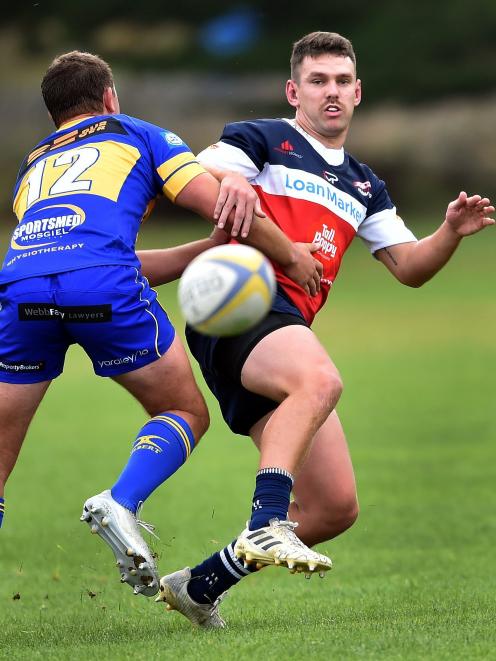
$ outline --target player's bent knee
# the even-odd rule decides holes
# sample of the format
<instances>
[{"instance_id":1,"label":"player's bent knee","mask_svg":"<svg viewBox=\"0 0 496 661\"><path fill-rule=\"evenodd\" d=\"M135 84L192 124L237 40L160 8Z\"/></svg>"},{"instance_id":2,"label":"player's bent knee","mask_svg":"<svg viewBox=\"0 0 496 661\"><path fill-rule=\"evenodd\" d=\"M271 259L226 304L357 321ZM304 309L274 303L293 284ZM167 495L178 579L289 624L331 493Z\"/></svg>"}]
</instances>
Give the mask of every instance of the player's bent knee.
<instances>
[{"instance_id":1,"label":"player's bent knee","mask_svg":"<svg viewBox=\"0 0 496 661\"><path fill-rule=\"evenodd\" d=\"M339 373L333 366L321 366L313 370L310 378L311 389L315 396L322 404L326 409L331 410L335 407L343 391L343 383Z\"/></svg>"}]
</instances>

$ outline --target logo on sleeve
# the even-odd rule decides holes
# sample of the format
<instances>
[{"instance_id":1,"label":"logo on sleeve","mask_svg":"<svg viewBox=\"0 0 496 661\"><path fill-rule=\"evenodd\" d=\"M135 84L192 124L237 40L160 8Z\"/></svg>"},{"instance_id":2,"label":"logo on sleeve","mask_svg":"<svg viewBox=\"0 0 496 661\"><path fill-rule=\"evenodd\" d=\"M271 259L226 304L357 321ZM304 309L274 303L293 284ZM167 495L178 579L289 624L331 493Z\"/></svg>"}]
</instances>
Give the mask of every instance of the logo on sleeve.
<instances>
[{"instance_id":1,"label":"logo on sleeve","mask_svg":"<svg viewBox=\"0 0 496 661\"><path fill-rule=\"evenodd\" d=\"M163 134L167 143L174 146L178 146L184 144L181 138L177 135L171 132L166 132Z\"/></svg>"},{"instance_id":2,"label":"logo on sleeve","mask_svg":"<svg viewBox=\"0 0 496 661\"><path fill-rule=\"evenodd\" d=\"M370 198L372 197L371 189L371 185L370 181L361 182L357 181L356 180L353 184L353 185L358 191L362 196Z\"/></svg>"}]
</instances>

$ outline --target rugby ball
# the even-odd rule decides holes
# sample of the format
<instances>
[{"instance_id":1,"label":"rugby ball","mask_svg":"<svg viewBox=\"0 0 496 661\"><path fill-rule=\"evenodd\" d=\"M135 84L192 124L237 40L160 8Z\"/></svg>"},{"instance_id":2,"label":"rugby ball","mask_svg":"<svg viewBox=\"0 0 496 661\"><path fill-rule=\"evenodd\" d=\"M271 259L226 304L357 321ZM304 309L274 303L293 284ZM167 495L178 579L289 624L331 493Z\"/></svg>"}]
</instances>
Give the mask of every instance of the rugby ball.
<instances>
[{"instance_id":1,"label":"rugby ball","mask_svg":"<svg viewBox=\"0 0 496 661\"><path fill-rule=\"evenodd\" d=\"M226 244L209 249L198 256L188 265L179 281L178 294L180 308L187 323L200 333L213 336L232 336L247 331L267 314L272 304L276 287L274 271L268 259L259 251L249 246L238 244Z\"/></svg>"}]
</instances>

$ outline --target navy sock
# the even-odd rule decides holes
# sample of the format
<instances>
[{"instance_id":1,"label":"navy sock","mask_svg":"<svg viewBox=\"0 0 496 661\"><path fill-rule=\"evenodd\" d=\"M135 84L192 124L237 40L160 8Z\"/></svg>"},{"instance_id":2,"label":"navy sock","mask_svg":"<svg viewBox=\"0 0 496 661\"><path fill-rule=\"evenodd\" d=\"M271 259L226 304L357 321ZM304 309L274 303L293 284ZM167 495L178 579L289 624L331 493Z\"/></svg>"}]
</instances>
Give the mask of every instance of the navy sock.
<instances>
[{"instance_id":1,"label":"navy sock","mask_svg":"<svg viewBox=\"0 0 496 661\"><path fill-rule=\"evenodd\" d=\"M2 526L3 519L5 507L5 502L3 497L0 497L0 529Z\"/></svg>"},{"instance_id":2,"label":"navy sock","mask_svg":"<svg viewBox=\"0 0 496 661\"><path fill-rule=\"evenodd\" d=\"M140 503L145 501L155 489L167 479L186 461L194 447L194 439L191 429L184 419L175 414L165 412L151 419L142 427L133 445L131 455L127 464L111 491L112 497L120 504L135 513Z\"/></svg>"},{"instance_id":3,"label":"navy sock","mask_svg":"<svg viewBox=\"0 0 496 661\"><path fill-rule=\"evenodd\" d=\"M236 540L220 551L214 554L191 570L192 579L187 586L188 595L198 603L212 603L224 592L236 584L243 578L257 570L254 564L248 568L244 568L243 561L237 558L234 553L234 547Z\"/></svg>"},{"instance_id":4,"label":"navy sock","mask_svg":"<svg viewBox=\"0 0 496 661\"><path fill-rule=\"evenodd\" d=\"M290 501L290 496L293 484L293 477L288 471L274 467L259 470L256 477L256 486L252 503L252 512L251 519L248 526L250 530L255 530L262 527L267 526L271 518L277 518L280 520L286 520Z\"/></svg>"}]
</instances>

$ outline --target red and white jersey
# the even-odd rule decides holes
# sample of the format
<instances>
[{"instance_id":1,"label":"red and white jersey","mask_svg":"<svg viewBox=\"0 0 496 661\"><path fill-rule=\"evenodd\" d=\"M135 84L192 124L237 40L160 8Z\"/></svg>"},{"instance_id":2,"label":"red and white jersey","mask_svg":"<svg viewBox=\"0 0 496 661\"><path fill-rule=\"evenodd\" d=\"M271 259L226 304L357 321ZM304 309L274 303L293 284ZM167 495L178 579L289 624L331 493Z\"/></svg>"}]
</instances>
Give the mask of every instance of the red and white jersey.
<instances>
[{"instance_id":1,"label":"red and white jersey","mask_svg":"<svg viewBox=\"0 0 496 661\"><path fill-rule=\"evenodd\" d=\"M220 141L199 153L198 160L204 165L241 172L249 181L258 193L264 213L293 241L319 244L319 250L313 255L323 263L323 274L320 293L313 298L287 277L278 265L274 264L277 280L309 324L326 301L330 287L336 278L344 253L356 235L360 236L373 254L381 248L417 240L398 216L384 184L368 166L360 163L343 149L329 149L303 131L292 120L276 119L238 122L226 125Z\"/></svg>"}]
</instances>

